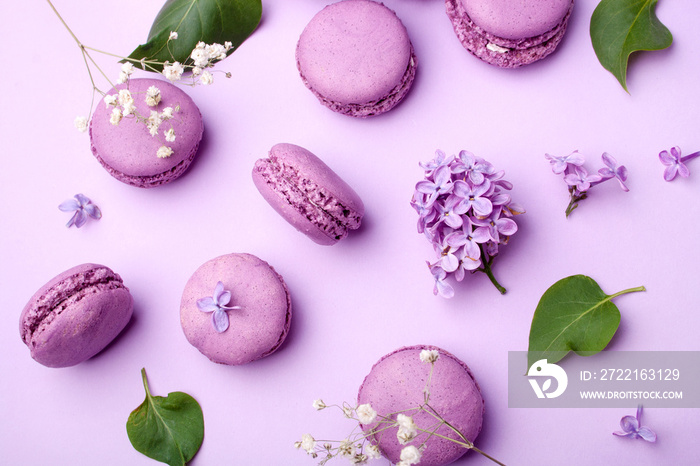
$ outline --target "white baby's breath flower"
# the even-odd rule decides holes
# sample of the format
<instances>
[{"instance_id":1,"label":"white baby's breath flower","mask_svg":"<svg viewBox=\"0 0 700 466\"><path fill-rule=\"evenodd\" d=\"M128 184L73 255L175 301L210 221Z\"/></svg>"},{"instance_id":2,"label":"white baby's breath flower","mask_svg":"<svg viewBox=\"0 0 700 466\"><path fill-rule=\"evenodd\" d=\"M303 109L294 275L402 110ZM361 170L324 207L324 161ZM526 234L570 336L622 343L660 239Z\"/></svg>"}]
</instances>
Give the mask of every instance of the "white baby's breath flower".
<instances>
[{"instance_id":1,"label":"white baby's breath flower","mask_svg":"<svg viewBox=\"0 0 700 466\"><path fill-rule=\"evenodd\" d=\"M345 439L339 444L338 449L339 455L345 457L351 457L355 455L355 444L348 439Z\"/></svg>"},{"instance_id":2,"label":"white baby's breath flower","mask_svg":"<svg viewBox=\"0 0 700 466\"><path fill-rule=\"evenodd\" d=\"M136 109L135 105L131 102L122 106L122 113L125 117L126 116L136 113Z\"/></svg>"},{"instance_id":3,"label":"white baby's breath flower","mask_svg":"<svg viewBox=\"0 0 700 466\"><path fill-rule=\"evenodd\" d=\"M164 66L163 73L168 80L174 82L180 79L184 71L184 67L179 62L175 62L171 65Z\"/></svg>"},{"instance_id":4,"label":"white baby's breath flower","mask_svg":"<svg viewBox=\"0 0 700 466\"><path fill-rule=\"evenodd\" d=\"M126 107L132 104L133 104L133 98L129 90L127 89L120 89L118 95L118 99L119 103L122 107Z\"/></svg>"},{"instance_id":5,"label":"white baby's breath flower","mask_svg":"<svg viewBox=\"0 0 700 466\"><path fill-rule=\"evenodd\" d=\"M420 353L420 360L425 363L433 363L437 361L439 357L439 352L436 350L431 350L423 349Z\"/></svg>"},{"instance_id":6,"label":"white baby's breath flower","mask_svg":"<svg viewBox=\"0 0 700 466\"><path fill-rule=\"evenodd\" d=\"M344 415L348 418L353 418L353 409L349 406L346 405L342 407L342 408Z\"/></svg>"},{"instance_id":7,"label":"white baby's breath flower","mask_svg":"<svg viewBox=\"0 0 700 466\"><path fill-rule=\"evenodd\" d=\"M207 66L209 59L209 57L206 51L203 47L196 47L191 53L190 57L194 62L195 67L203 68Z\"/></svg>"},{"instance_id":8,"label":"white baby's breath flower","mask_svg":"<svg viewBox=\"0 0 700 466\"><path fill-rule=\"evenodd\" d=\"M201 73L203 68L196 66L192 68L192 75L195 76L199 76Z\"/></svg>"},{"instance_id":9,"label":"white baby's breath flower","mask_svg":"<svg viewBox=\"0 0 700 466\"><path fill-rule=\"evenodd\" d=\"M221 60L226 58L226 52L225 47L217 43L213 43L215 44L207 45L205 49L208 56L210 60Z\"/></svg>"},{"instance_id":10,"label":"white baby's breath flower","mask_svg":"<svg viewBox=\"0 0 700 466\"><path fill-rule=\"evenodd\" d=\"M401 444L405 444L409 442L416 437L417 433L417 427L412 418L412 417L405 415L401 413L397 415L396 421L398 426L397 437Z\"/></svg>"},{"instance_id":11,"label":"white baby's breath flower","mask_svg":"<svg viewBox=\"0 0 700 466\"><path fill-rule=\"evenodd\" d=\"M112 112L110 116L110 123L115 126L119 124L122 118L122 112L120 108L116 107L112 109Z\"/></svg>"},{"instance_id":12,"label":"white baby's breath flower","mask_svg":"<svg viewBox=\"0 0 700 466\"><path fill-rule=\"evenodd\" d=\"M356 453L353 457L349 459L352 465L353 464L358 464L356 465L366 464L366 462L368 458L367 456L361 453Z\"/></svg>"},{"instance_id":13,"label":"white baby's breath flower","mask_svg":"<svg viewBox=\"0 0 700 466\"><path fill-rule=\"evenodd\" d=\"M151 136L155 136L158 132L159 127L162 122L160 115L157 111L151 111L149 118L146 121L146 125L150 132Z\"/></svg>"},{"instance_id":14,"label":"white baby's breath flower","mask_svg":"<svg viewBox=\"0 0 700 466\"><path fill-rule=\"evenodd\" d=\"M75 118L74 122L74 126L81 132L86 132L88 128L88 121L86 117L82 116L79 116Z\"/></svg>"},{"instance_id":15,"label":"white baby's breath flower","mask_svg":"<svg viewBox=\"0 0 700 466\"><path fill-rule=\"evenodd\" d=\"M360 423L366 425L371 424L376 421L377 416L377 412L372 408L370 404L363 404L358 406L356 410L357 415Z\"/></svg>"},{"instance_id":16,"label":"white baby's breath flower","mask_svg":"<svg viewBox=\"0 0 700 466\"><path fill-rule=\"evenodd\" d=\"M175 31L171 31L169 36L169 40L176 40L178 37L178 33Z\"/></svg>"},{"instance_id":17,"label":"white baby's breath flower","mask_svg":"<svg viewBox=\"0 0 700 466\"><path fill-rule=\"evenodd\" d=\"M127 62L121 65L121 71L128 75L131 75L134 71L134 67L132 63L131 62Z\"/></svg>"},{"instance_id":18,"label":"white baby's breath flower","mask_svg":"<svg viewBox=\"0 0 700 466\"><path fill-rule=\"evenodd\" d=\"M127 82L128 78L129 78L127 74L123 72L120 72L117 81L118 84L122 84Z\"/></svg>"},{"instance_id":19,"label":"white baby's breath flower","mask_svg":"<svg viewBox=\"0 0 700 466\"><path fill-rule=\"evenodd\" d=\"M411 445L403 448L400 454L400 458L401 462L405 462L405 464L410 465L419 463L421 458L421 453L417 447L413 445Z\"/></svg>"},{"instance_id":20,"label":"white baby's breath flower","mask_svg":"<svg viewBox=\"0 0 700 466\"><path fill-rule=\"evenodd\" d=\"M227 41L224 43L224 47L226 51L228 51L233 47L232 42L228 41Z\"/></svg>"},{"instance_id":21,"label":"white baby's breath flower","mask_svg":"<svg viewBox=\"0 0 700 466\"><path fill-rule=\"evenodd\" d=\"M316 399L315 401L314 399L313 405L314 409L319 410L321 410L327 407L327 405L320 399Z\"/></svg>"},{"instance_id":22,"label":"white baby's breath flower","mask_svg":"<svg viewBox=\"0 0 700 466\"><path fill-rule=\"evenodd\" d=\"M165 108L164 108L161 114L161 118L165 121L171 119L173 116L173 108L171 107L167 107Z\"/></svg>"},{"instance_id":23,"label":"white baby's breath flower","mask_svg":"<svg viewBox=\"0 0 700 466\"><path fill-rule=\"evenodd\" d=\"M176 138L175 133L173 128L172 127L169 129L164 133L165 139L168 142L174 142Z\"/></svg>"},{"instance_id":24,"label":"white baby's breath flower","mask_svg":"<svg viewBox=\"0 0 700 466\"><path fill-rule=\"evenodd\" d=\"M161 96L159 88L153 85L147 88L145 102L146 100L147 105L153 107L159 104L161 100Z\"/></svg>"},{"instance_id":25,"label":"white baby's breath flower","mask_svg":"<svg viewBox=\"0 0 700 466\"><path fill-rule=\"evenodd\" d=\"M157 151L157 154L156 154L158 158L166 158L171 156L173 152L173 150L169 147L165 146L161 146Z\"/></svg>"},{"instance_id":26,"label":"white baby's breath flower","mask_svg":"<svg viewBox=\"0 0 700 466\"><path fill-rule=\"evenodd\" d=\"M213 78L212 74L208 71L205 70L201 75L200 79L200 83L203 85L209 85L213 83Z\"/></svg>"},{"instance_id":27,"label":"white baby's breath flower","mask_svg":"<svg viewBox=\"0 0 700 466\"><path fill-rule=\"evenodd\" d=\"M308 434L303 434L300 446L303 449L308 453L310 454L314 453L316 446L316 442L312 435Z\"/></svg>"},{"instance_id":28,"label":"white baby's breath flower","mask_svg":"<svg viewBox=\"0 0 700 466\"><path fill-rule=\"evenodd\" d=\"M365 452L368 458L373 459L377 459L381 457L382 456L378 446L376 445L369 445L365 450Z\"/></svg>"},{"instance_id":29,"label":"white baby's breath flower","mask_svg":"<svg viewBox=\"0 0 700 466\"><path fill-rule=\"evenodd\" d=\"M109 106L113 106L116 105L117 101L117 95L115 94L108 94L107 96L106 94L103 100L105 102L107 109Z\"/></svg>"}]
</instances>

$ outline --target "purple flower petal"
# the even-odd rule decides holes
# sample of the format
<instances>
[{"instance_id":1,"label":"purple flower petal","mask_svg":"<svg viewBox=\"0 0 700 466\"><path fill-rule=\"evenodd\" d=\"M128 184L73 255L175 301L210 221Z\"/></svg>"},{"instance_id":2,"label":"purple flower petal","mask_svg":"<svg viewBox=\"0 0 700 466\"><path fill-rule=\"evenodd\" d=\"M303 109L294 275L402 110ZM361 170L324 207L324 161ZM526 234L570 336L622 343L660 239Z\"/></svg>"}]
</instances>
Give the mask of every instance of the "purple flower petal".
<instances>
[{"instance_id":1,"label":"purple flower petal","mask_svg":"<svg viewBox=\"0 0 700 466\"><path fill-rule=\"evenodd\" d=\"M81 207L83 207L91 203L90 199L84 195L80 193L79 193L74 196L77 200Z\"/></svg>"},{"instance_id":2,"label":"purple flower petal","mask_svg":"<svg viewBox=\"0 0 700 466\"><path fill-rule=\"evenodd\" d=\"M197 306L201 311L206 312L213 312L219 308L215 302L213 297L205 297L197 300Z\"/></svg>"},{"instance_id":3,"label":"purple flower petal","mask_svg":"<svg viewBox=\"0 0 700 466\"><path fill-rule=\"evenodd\" d=\"M639 422L637 418L633 416L627 415L622 418L620 422L621 428L622 426L623 431L633 433L631 432L636 432L639 427Z\"/></svg>"},{"instance_id":4,"label":"purple flower petal","mask_svg":"<svg viewBox=\"0 0 700 466\"><path fill-rule=\"evenodd\" d=\"M644 440L653 443L656 441L657 437L655 433L649 428L645 426L641 426L637 431L636 434Z\"/></svg>"},{"instance_id":5,"label":"purple flower petal","mask_svg":"<svg viewBox=\"0 0 700 466\"><path fill-rule=\"evenodd\" d=\"M58 207L60 211L67 212L75 211L79 209L80 209L80 205L78 203L75 199L68 199L60 204Z\"/></svg>"},{"instance_id":6,"label":"purple flower petal","mask_svg":"<svg viewBox=\"0 0 700 466\"><path fill-rule=\"evenodd\" d=\"M219 333L222 333L228 329L229 325L229 319L226 311L221 309L216 309L212 315L212 322L216 331Z\"/></svg>"},{"instance_id":7,"label":"purple flower petal","mask_svg":"<svg viewBox=\"0 0 700 466\"><path fill-rule=\"evenodd\" d=\"M82 227L87 221L87 216L84 210L81 209L76 211L71 221L74 225L78 228Z\"/></svg>"},{"instance_id":8,"label":"purple flower petal","mask_svg":"<svg viewBox=\"0 0 700 466\"><path fill-rule=\"evenodd\" d=\"M96 219L100 219L102 215L100 210L97 205L91 203L85 206L84 205L84 210L91 218Z\"/></svg>"},{"instance_id":9,"label":"purple flower petal","mask_svg":"<svg viewBox=\"0 0 700 466\"><path fill-rule=\"evenodd\" d=\"M227 305L229 303L231 299L231 295L230 291L225 291L219 296L218 301L219 306L223 307Z\"/></svg>"},{"instance_id":10,"label":"purple flower petal","mask_svg":"<svg viewBox=\"0 0 700 466\"><path fill-rule=\"evenodd\" d=\"M669 166L675 164L678 160L678 159L672 156L669 152L665 150L659 153L659 158L663 165Z\"/></svg>"}]
</instances>

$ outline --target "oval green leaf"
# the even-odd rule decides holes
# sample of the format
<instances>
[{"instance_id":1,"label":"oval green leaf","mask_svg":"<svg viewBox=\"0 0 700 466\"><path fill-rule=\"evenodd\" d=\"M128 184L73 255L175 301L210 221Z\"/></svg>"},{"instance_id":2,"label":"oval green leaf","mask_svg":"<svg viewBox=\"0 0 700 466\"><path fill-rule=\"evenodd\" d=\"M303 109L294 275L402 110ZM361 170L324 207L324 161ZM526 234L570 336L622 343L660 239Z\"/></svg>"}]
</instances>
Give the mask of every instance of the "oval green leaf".
<instances>
[{"instance_id":1,"label":"oval green leaf","mask_svg":"<svg viewBox=\"0 0 700 466\"><path fill-rule=\"evenodd\" d=\"M672 36L670 32L657 18L654 10L657 0L602 0L593 12L590 25L590 32L593 48L602 66L613 74L627 92L626 77L629 56L636 51L648 51L664 49L670 46L672 42Z\"/></svg>"},{"instance_id":2,"label":"oval green leaf","mask_svg":"<svg viewBox=\"0 0 700 466\"><path fill-rule=\"evenodd\" d=\"M583 275L575 275L560 280L550 287L542 296L535 311L530 329L528 355L528 367L540 359L546 359L550 363L556 363L571 351L583 356L591 355L603 350L613 337L620 323L620 312L611 300L623 294L638 291L646 291L643 286L629 289L610 295L605 294L597 283L590 277Z\"/></svg>"},{"instance_id":3,"label":"oval green leaf","mask_svg":"<svg viewBox=\"0 0 700 466\"><path fill-rule=\"evenodd\" d=\"M198 42L204 42L208 44L231 42L233 46L229 54L238 48L253 32L259 24L262 14L261 0L167 0L155 19L145 44L140 45L127 57L135 62L144 59L161 63L165 61L185 63ZM168 41L171 32L178 32L178 39ZM162 70L162 65L152 65L157 71Z\"/></svg>"},{"instance_id":4,"label":"oval green leaf","mask_svg":"<svg viewBox=\"0 0 700 466\"><path fill-rule=\"evenodd\" d=\"M204 427L203 414L200 406L194 398L183 392L171 392L166 397L152 396L149 390L145 369L141 369L146 396L144 402L130 414L126 426L128 437L133 447L142 454L171 466L183 466L194 457L202 444L204 433Z\"/></svg>"}]
</instances>

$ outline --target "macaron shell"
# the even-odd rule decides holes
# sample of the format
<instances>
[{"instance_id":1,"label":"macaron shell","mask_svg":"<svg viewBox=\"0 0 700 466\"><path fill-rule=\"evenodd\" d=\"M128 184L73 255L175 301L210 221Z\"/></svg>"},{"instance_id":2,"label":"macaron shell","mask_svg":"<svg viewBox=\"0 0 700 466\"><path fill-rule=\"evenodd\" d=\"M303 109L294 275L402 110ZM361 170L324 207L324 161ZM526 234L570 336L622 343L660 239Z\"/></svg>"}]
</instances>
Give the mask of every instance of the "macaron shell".
<instances>
[{"instance_id":1,"label":"macaron shell","mask_svg":"<svg viewBox=\"0 0 700 466\"><path fill-rule=\"evenodd\" d=\"M499 37L507 39L517 40L530 38L542 35L558 27L571 8L572 0L458 0L462 5L465 11L474 23L486 31Z\"/></svg>"},{"instance_id":2,"label":"macaron shell","mask_svg":"<svg viewBox=\"0 0 700 466\"><path fill-rule=\"evenodd\" d=\"M422 349L437 349L440 356L434 367L430 387L430 405L442 416L471 441L475 440L482 428L484 404L479 387L466 364L448 352L437 347L420 345L399 349L385 356L374 365L358 391L358 405L368 403L380 414L394 413L418 407L423 403L423 392L430 369L430 364L421 362L419 356ZM421 466L442 466L453 462L466 453L466 449L448 440L433 437L427 440L420 462ZM400 460L400 453L403 447L396 438L397 428L391 428L378 436L380 449L387 458L395 464ZM426 413L414 411L406 415L411 415L419 428L435 425L435 418ZM443 425L437 432L444 436L455 437L455 432ZM425 434L420 434L411 444L420 445L425 439ZM366 433L372 426L363 426Z\"/></svg>"},{"instance_id":3,"label":"macaron shell","mask_svg":"<svg viewBox=\"0 0 700 466\"><path fill-rule=\"evenodd\" d=\"M213 362L230 365L245 364L266 356L277 350L287 336L291 321L291 303L285 283L269 264L250 254L228 254L212 259L198 268L188 281L182 296L180 314L183 331L188 341ZM197 306L198 300L212 295L218 281L222 281L225 290L231 292L230 306L241 306L241 309L227 311L230 327L222 333L215 331L212 322L212 314L200 310Z\"/></svg>"},{"instance_id":4,"label":"macaron shell","mask_svg":"<svg viewBox=\"0 0 700 466\"><path fill-rule=\"evenodd\" d=\"M133 299L128 289L124 287L120 277L108 268L97 264L82 264L66 271L55 277L37 291L24 308L20 317L20 332L23 340L29 348L32 357L38 362L49 367L69 367L84 361L94 356L107 346L124 328L131 318L133 311ZM41 303L53 303L47 311L50 315L41 320L39 325L33 324L31 332L29 328L34 314ZM96 271L116 280L110 283L102 283L86 286L85 276Z\"/></svg>"},{"instance_id":5,"label":"macaron shell","mask_svg":"<svg viewBox=\"0 0 700 466\"><path fill-rule=\"evenodd\" d=\"M287 165L294 167L304 179L310 180L327 194L332 196L355 215L361 218L364 214L364 204L355 191L329 167L322 160L306 149L292 144L282 143L273 146L270 152L270 157L275 158ZM316 209L309 205L304 209L305 213L299 211L294 203L309 203L308 199L296 199L291 204L287 197L288 193L284 193L284 187L268 182L262 175L262 168L257 162L252 174L254 183L267 202L284 218L293 226L318 244L327 245L335 244L340 238L326 232L322 225L329 221L327 215L313 214ZM260 163L265 163L263 159Z\"/></svg>"},{"instance_id":6,"label":"macaron shell","mask_svg":"<svg viewBox=\"0 0 700 466\"><path fill-rule=\"evenodd\" d=\"M573 9L573 0L569 0L569 7L558 24L540 35L511 39L499 36L487 31L475 23L468 15L461 0L445 0L446 12L452 23L455 33L465 49L482 60L492 65L504 68L514 68L530 64L542 59L554 52L565 34L569 18Z\"/></svg>"},{"instance_id":7,"label":"macaron shell","mask_svg":"<svg viewBox=\"0 0 700 466\"><path fill-rule=\"evenodd\" d=\"M143 122L137 122L133 116L124 117L117 126L110 123L110 117L113 107L106 105L102 100L98 103L90 123L91 148L94 155L112 176L128 184L140 187L153 187L168 183L176 179L184 173L195 157L203 134L203 125L201 113L190 97L180 89L167 81L151 79L130 79L128 86L139 114L148 117L152 110L162 112L166 107L179 108L172 119L161 123L158 136L152 136ZM145 101L146 90L151 86L156 86L161 92L161 102L155 107L149 107ZM159 148L164 145L171 147L174 154L165 158L158 158L156 154ZM165 142L164 134L171 126L174 130L176 137L174 142ZM117 90L125 88L126 84L117 85ZM113 89L109 94L117 94Z\"/></svg>"},{"instance_id":8,"label":"macaron shell","mask_svg":"<svg viewBox=\"0 0 700 466\"><path fill-rule=\"evenodd\" d=\"M382 4L368 0L345 0L327 6L312 19L301 34L296 50L297 64L304 83L326 105L335 111L356 116L368 116L386 111L396 105L407 93L415 73L415 55L406 28L394 12Z\"/></svg>"},{"instance_id":9,"label":"macaron shell","mask_svg":"<svg viewBox=\"0 0 700 466\"><path fill-rule=\"evenodd\" d=\"M341 203L361 216L364 215L364 205L362 201L355 191L327 165L318 157L311 152L304 148L296 145L285 143L280 143L271 148L270 154L290 165L294 166L302 174L307 178L313 180L313 182L332 194L335 198L339 199Z\"/></svg>"}]
</instances>

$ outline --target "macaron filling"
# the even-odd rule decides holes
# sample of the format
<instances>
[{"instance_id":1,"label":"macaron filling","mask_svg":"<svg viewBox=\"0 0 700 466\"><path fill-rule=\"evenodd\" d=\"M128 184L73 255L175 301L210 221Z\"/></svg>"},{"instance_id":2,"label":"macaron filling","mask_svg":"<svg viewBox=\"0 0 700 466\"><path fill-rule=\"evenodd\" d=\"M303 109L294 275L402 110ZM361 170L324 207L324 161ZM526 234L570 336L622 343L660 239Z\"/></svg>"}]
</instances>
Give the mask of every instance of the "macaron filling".
<instances>
[{"instance_id":1,"label":"macaron filling","mask_svg":"<svg viewBox=\"0 0 700 466\"><path fill-rule=\"evenodd\" d=\"M96 293L108 290L125 289L122 279L106 267L101 267L72 275L64 279L50 288L47 292L37 299L35 304L25 316L21 330L21 338L28 345L35 345L33 338L47 328L54 319L73 304L81 300L89 293Z\"/></svg>"},{"instance_id":2,"label":"macaron filling","mask_svg":"<svg viewBox=\"0 0 700 466\"><path fill-rule=\"evenodd\" d=\"M354 230L360 227L362 215L345 205L331 192L317 184L294 167L285 163L275 156L271 154L269 158L257 160L255 164L255 169L264 181L276 192L283 196L285 200L306 218L331 238L339 240L345 237L350 229Z\"/></svg>"}]
</instances>

